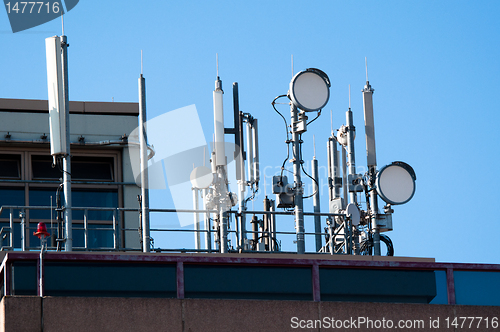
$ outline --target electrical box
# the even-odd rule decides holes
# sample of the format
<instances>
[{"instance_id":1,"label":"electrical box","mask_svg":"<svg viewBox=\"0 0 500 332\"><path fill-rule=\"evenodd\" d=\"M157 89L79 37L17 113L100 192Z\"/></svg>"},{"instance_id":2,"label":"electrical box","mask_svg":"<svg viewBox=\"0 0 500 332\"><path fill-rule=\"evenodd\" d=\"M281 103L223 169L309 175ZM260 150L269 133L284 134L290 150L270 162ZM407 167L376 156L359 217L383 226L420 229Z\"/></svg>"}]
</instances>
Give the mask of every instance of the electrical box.
<instances>
[{"instance_id":1,"label":"electrical box","mask_svg":"<svg viewBox=\"0 0 500 332\"><path fill-rule=\"evenodd\" d=\"M276 195L277 207L280 208L292 208L295 206L294 201L294 195L290 193L282 193Z\"/></svg>"},{"instance_id":2,"label":"electrical box","mask_svg":"<svg viewBox=\"0 0 500 332\"><path fill-rule=\"evenodd\" d=\"M377 226L379 227L379 231L382 232L392 231L393 230L392 219L392 214L378 214L377 217Z\"/></svg>"},{"instance_id":3,"label":"electrical box","mask_svg":"<svg viewBox=\"0 0 500 332\"><path fill-rule=\"evenodd\" d=\"M285 176L273 176L273 183L272 190L273 194L287 193L289 191L288 188L288 178Z\"/></svg>"},{"instance_id":4,"label":"electrical box","mask_svg":"<svg viewBox=\"0 0 500 332\"><path fill-rule=\"evenodd\" d=\"M329 202L329 209L330 213L339 213L339 211L344 209L344 203L343 198L339 197L334 199Z\"/></svg>"},{"instance_id":5,"label":"electrical box","mask_svg":"<svg viewBox=\"0 0 500 332\"><path fill-rule=\"evenodd\" d=\"M348 177L347 181L348 183L348 191L351 192L364 192L362 184L363 180L363 179L361 174L349 174Z\"/></svg>"},{"instance_id":6,"label":"electrical box","mask_svg":"<svg viewBox=\"0 0 500 332\"><path fill-rule=\"evenodd\" d=\"M300 112L298 115L298 121L293 122L292 127L292 132L300 134L307 131L307 122L308 118L305 113L306 112Z\"/></svg>"}]
</instances>

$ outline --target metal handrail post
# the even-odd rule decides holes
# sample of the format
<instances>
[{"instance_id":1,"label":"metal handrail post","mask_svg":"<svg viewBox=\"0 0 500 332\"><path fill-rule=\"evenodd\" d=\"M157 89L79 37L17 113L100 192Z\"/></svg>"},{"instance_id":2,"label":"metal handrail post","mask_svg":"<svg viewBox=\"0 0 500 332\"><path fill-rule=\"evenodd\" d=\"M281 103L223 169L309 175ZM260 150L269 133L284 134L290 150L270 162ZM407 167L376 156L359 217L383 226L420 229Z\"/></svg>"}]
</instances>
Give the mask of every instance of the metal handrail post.
<instances>
[{"instance_id":1,"label":"metal handrail post","mask_svg":"<svg viewBox=\"0 0 500 332\"><path fill-rule=\"evenodd\" d=\"M10 208L9 223L10 225L9 244L12 249L14 248L14 236L13 232L14 228L13 213L13 208Z\"/></svg>"},{"instance_id":2,"label":"metal handrail post","mask_svg":"<svg viewBox=\"0 0 500 332\"><path fill-rule=\"evenodd\" d=\"M114 232L113 241L113 247L116 251L118 248L118 230L117 223L116 210L113 210L113 234Z\"/></svg>"},{"instance_id":3,"label":"metal handrail post","mask_svg":"<svg viewBox=\"0 0 500 332\"><path fill-rule=\"evenodd\" d=\"M83 219L84 225L84 247L87 252L89 248L88 247L88 209L85 209L84 212L84 221Z\"/></svg>"},{"instance_id":4,"label":"metal handrail post","mask_svg":"<svg viewBox=\"0 0 500 332\"><path fill-rule=\"evenodd\" d=\"M19 214L20 219L21 223L21 250L24 251L26 250L26 231L25 218L25 214L24 210L21 210Z\"/></svg>"}]
</instances>

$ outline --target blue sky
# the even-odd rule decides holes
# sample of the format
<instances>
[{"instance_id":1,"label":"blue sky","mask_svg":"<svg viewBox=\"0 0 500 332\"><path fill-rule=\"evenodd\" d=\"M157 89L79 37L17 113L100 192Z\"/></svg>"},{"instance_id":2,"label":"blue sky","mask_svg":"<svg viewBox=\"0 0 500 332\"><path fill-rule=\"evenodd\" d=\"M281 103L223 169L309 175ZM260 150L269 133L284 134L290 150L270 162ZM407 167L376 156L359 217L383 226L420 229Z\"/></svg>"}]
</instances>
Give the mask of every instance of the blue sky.
<instances>
[{"instance_id":1,"label":"blue sky","mask_svg":"<svg viewBox=\"0 0 500 332\"><path fill-rule=\"evenodd\" d=\"M65 18L65 31L69 41L70 100L137 102L137 79L141 71L140 52L144 51L144 75L147 81L148 119L191 104L196 105L207 140L213 133L212 96L216 74L215 56L219 53L219 71L225 93L227 127L231 124L232 82L239 82L241 111L249 112L259 119L261 162L263 166L279 166L286 155L282 120L273 110L270 104L274 97L287 92L291 74L291 57L293 53L295 72L310 67L320 68L328 74L332 83L330 100L319 119L310 126L304 137L304 159L311 160L313 153L312 135L315 135L317 156L322 166L326 166L326 141L330 133L330 109L335 130L345 123L345 112L348 106L348 85L352 90L352 109L357 130L356 147L357 166L366 165L361 90L365 82L364 58L368 59L369 80L374 89L374 104L378 168L398 159L413 166L417 175L417 192L407 205L394 207L393 231L389 233L398 256L433 257L438 261L489 263L500 263L497 229L500 225L499 206L499 177L495 174L499 163L499 135L500 109L496 92L500 75L500 1L490 1L231 1L112 1L82 0ZM61 34L61 21L56 20L23 32L12 34L5 11L0 11L0 38L2 46L0 57L0 98L47 99L44 38ZM152 205L161 206L168 205L168 192L153 194ZM294 238L286 238L282 244L292 250ZM327 211L327 194L322 197L323 211ZM262 195L255 204L255 209L261 209ZM280 111L288 115L287 105L280 105ZM159 236L154 243L168 245ZM311 249L314 241L310 237L306 246Z\"/></svg>"}]
</instances>

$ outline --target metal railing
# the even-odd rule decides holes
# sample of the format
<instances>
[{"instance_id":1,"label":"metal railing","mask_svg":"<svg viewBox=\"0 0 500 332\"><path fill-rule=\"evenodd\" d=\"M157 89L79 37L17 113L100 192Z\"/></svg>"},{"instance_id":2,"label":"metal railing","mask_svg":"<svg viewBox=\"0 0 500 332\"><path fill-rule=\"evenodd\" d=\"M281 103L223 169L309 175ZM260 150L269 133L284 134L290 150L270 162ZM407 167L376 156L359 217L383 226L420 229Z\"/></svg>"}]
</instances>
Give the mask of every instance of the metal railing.
<instances>
[{"instance_id":1,"label":"metal railing","mask_svg":"<svg viewBox=\"0 0 500 332\"><path fill-rule=\"evenodd\" d=\"M122 239L126 232L136 232L141 233L141 227L125 227L122 221L126 212L138 212L140 220L140 208L86 207L72 207L71 211L83 211L81 219L73 217L73 231L81 232L80 239L81 246L73 245L73 250L78 251L140 251L140 247L126 247ZM271 216L293 216L293 211L257 211L249 210L244 212L232 211L227 211L230 226L234 224L236 228L228 230L229 242L229 252L295 252L283 250L279 237L294 236L296 232L283 230L279 231L276 225L271 229L263 229L261 220ZM48 225L48 219L38 218L29 218L30 211L57 211L51 206L21 206L8 205L0 207L0 214L8 212L8 226L0 227L0 250L18 250L27 251L40 249L40 243L32 241L31 235L36 229L36 222L42 221L47 223L47 230L53 235L59 233L58 237L48 242L47 250L61 250L64 244L62 227L64 227L63 223L52 222ZM205 235L206 239L210 238L210 244L205 243L205 247L152 247L151 250L157 252L220 252L220 240L218 227L191 229L192 228L153 227L149 231L158 234L172 234L187 233ZM149 213L193 213L203 214L211 219L218 212L214 210L164 209L149 209ZM256 230L247 229L243 230L238 229L238 219L247 216L261 216L260 223ZM90 239L95 239L95 234L110 234L111 238L107 239L109 244L103 245L92 244ZM344 214L304 212L304 216L339 217L343 218ZM331 232L320 233L314 232L305 232L304 236L320 236L324 238L335 233ZM101 219L89 218L90 213L110 213L111 215ZM246 247L238 246L241 236L247 238ZM20 242L17 246L13 245L19 241L19 235L15 235L18 223L20 228ZM329 245L328 241L321 252L333 254L333 250L325 250ZM190 243L190 239L186 238L186 243ZM205 223L200 221L201 226ZM138 220L137 225L141 224Z\"/></svg>"}]
</instances>

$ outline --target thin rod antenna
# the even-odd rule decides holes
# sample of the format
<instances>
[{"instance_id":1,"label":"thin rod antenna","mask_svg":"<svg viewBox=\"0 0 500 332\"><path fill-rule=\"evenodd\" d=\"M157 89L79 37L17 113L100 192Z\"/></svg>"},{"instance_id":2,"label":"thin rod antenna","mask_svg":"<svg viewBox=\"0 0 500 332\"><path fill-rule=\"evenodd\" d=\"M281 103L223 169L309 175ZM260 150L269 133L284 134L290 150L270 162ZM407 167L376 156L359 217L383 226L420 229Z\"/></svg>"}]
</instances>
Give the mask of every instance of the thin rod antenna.
<instances>
[{"instance_id":1,"label":"thin rod antenna","mask_svg":"<svg viewBox=\"0 0 500 332\"><path fill-rule=\"evenodd\" d=\"M265 175L263 180L264 182L264 196L267 197L267 193L266 182L266 177Z\"/></svg>"},{"instance_id":2,"label":"thin rod antenna","mask_svg":"<svg viewBox=\"0 0 500 332\"><path fill-rule=\"evenodd\" d=\"M219 66L218 53L216 53L216 65L217 77L219 77Z\"/></svg>"},{"instance_id":3,"label":"thin rod antenna","mask_svg":"<svg viewBox=\"0 0 500 332\"><path fill-rule=\"evenodd\" d=\"M349 83L349 109L351 109L351 86Z\"/></svg>"},{"instance_id":4,"label":"thin rod antenna","mask_svg":"<svg viewBox=\"0 0 500 332\"><path fill-rule=\"evenodd\" d=\"M313 133L313 151L314 151L313 155L313 159L316 159L316 147L315 140L315 136Z\"/></svg>"},{"instance_id":5,"label":"thin rod antenna","mask_svg":"<svg viewBox=\"0 0 500 332\"><path fill-rule=\"evenodd\" d=\"M62 10L61 12L61 16L62 30L62 34L64 37L64 18L63 20L64 15L62 14Z\"/></svg>"},{"instance_id":6,"label":"thin rod antenna","mask_svg":"<svg viewBox=\"0 0 500 332\"><path fill-rule=\"evenodd\" d=\"M367 57L365 57L365 64L366 78L367 83L368 81L368 77L367 62Z\"/></svg>"},{"instance_id":7,"label":"thin rod antenna","mask_svg":"<svg viewBox=\"0 0 500 332\"><path fill-rule=\"evenodd\" d=\"M141 50L141 77L143 74L143 50Z\"/></svg>"},{"instance_id":8,"label":"thin rod antenna","mask_svg":"<svg viewBox=\"0 0 500 332\"><path fill-rule=\"evenodd\" d=\"M293 53L291 56L291 65L292 77L293 79L294 73L294 64Z\"/></svg>"}]
</instances>

